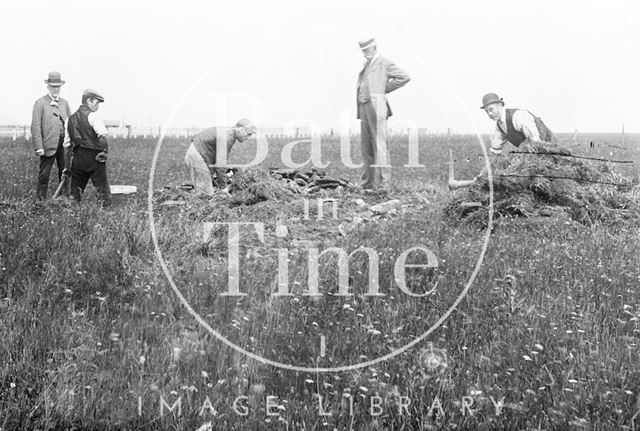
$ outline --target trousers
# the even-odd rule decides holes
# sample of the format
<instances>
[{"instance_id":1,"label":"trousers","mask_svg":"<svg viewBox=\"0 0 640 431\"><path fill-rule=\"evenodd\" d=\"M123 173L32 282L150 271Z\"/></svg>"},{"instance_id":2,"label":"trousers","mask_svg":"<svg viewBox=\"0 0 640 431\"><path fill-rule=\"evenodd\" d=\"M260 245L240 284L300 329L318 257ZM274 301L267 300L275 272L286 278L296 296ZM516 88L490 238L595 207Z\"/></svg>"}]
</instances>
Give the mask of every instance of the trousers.
<instances>
[{"instance_id":1,"label":"trousers","mask_svg":"<svg viewBox=\"0 0 640 431\"><path fill-rule=\"evenodd\" d=\"M101 151L78 146L74 149L71 167L71 198L79 202L90 178L96 190L98 203L105 207L111 205L111 194L110 187L107 176L106 162L99 162L94 158Z\"/></svg>"},{"instance_id":2,"label":"trousers","mask_svg":"<svg viewBox=\"0 0 640 431\"><path fill-rule=\"evenodd\" d=\"M59 141L57 150L55 154L51 156L40 156L40 162L36 194L39 200L44 200L47 196L50 175L54 162L56 163L58 171L58 181L60 182L63 169L64 169L64 152L63 147L64 135Z\"/></svg>"},{"instance_id":3,"label":"trousers","mask_svg":"<svg viewBox=\"0 0 640 431\"><path fill-rule=\"evenodd\" d=\"M363 181L362 187L366 189L384 188L389 185L391 170L389 153L387 145L387 108L386 103L381 97L377 104L375 98L368 102L358 104L359 115L361 119L361 150L363 161L363 173L362 177Z\"/></svg>"},{"instance_id":4,"label":"trousers","mask_svg":"<svg viewBox=\"0 0 640 431\"><path fill-rule=\"evenodd\" d=\"M213 186L211 173L201 154L198 151L193 143L191 143L185 155L184 161L188 176L194 187L194 191L209 196L213 196L215 192L214 186Z\"/></svg>"}]
</instances>

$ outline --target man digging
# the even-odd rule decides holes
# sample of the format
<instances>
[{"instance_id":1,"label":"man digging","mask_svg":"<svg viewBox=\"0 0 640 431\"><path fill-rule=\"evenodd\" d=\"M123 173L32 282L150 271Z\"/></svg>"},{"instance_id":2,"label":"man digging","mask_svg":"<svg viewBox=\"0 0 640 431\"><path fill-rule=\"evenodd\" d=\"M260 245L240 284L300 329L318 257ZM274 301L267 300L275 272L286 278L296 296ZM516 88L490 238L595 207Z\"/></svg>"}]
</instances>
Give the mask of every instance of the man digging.
<instances>
[{"instance_id":1,"label":"man digging","mask_svg":"<svg viewBox=\"0 0 640 431\"><path fill-rule=\"evenodd\" d=\"M497 155L501 154L504 146L508 142L517 147L526 142L531 143L544 142L557 144L557 140L554 134L542 121L539 117L533 115L530 111L521 109L505 109L503 99L494 93L489 93L483 97L481 109L485 110L490 119L496 122L491 137L491 142L490 153Z\"/></svg>"},{"instance_id":2,"label":"man digging","mask_svg":"<svg viewBox=\"0 0 640 431\"><path fill-rule=\"evenodd\" d=\"M195 192L207 196L213 196L215 192L212 175L212 173L209 168L212 166L216 176L215 183L218 188L228 192L226 170L223 166L217 166L219 161L217 157L217 128L211 127L194 136L184 158L185 166ZM242 119L237 122L235 126L226 132L226 149L228 154L235 142L245 143L250 137L256 133L256 128L250 120L246 119Z\"/></svg>"},{"instance_id":3,"label":"man digging","mask_svg":"<svg viewBox=\"0 0 640 431\"><path fill-rule=\"evenodd\" d=\"M489 151L491 155L502 155L504 145L508 142L517 148L522 147L526 151L534 151L530 144L540 143L557 145L556 135L545 125L541 119L527 110L506 108L503 99L494 93L488 93L483 96L481 109L485 111L490 119L496 122L491 134ZM474 180L455 180L453 169L453 156L450 150L449 174L448 189L452 190L470 186L481 176L485 173L485 168Z\"/></svg>"}]
</instances>

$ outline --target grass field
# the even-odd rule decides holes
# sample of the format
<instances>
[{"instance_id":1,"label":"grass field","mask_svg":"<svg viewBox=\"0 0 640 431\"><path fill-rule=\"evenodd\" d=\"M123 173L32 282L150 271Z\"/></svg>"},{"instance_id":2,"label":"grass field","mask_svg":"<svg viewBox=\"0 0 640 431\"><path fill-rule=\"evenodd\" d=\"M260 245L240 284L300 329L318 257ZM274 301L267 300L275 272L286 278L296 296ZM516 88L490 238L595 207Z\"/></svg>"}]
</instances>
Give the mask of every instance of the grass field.
<instances>
[{"instance_id":1,"label":"grass field","mask_svg":"<svg viewBox=\"0 0 640 431\"><path fill-rule=\"evenodd\" d=\"M448 150L454 148L458 178L473 178L483 163L475 136L427 136L420 140L420 160L426 168L403 168L407 161L406 137L392 139L393 186L388 196L345 189L308 197L311 218L304 220L304 198L231 207L223 202L194 201L186 205L153 207L159 248L177 287L199 316L232 343L269 360L304 368L342 367L374 360L398 349L422 335L451 307L474 270L486 237L490 240L474 284L447 320L414 347L387 360L356 369L325 373L284 369L250 359L220 341L199 324L178 299L160 267L151 237L147 201L150 168L155 139L119 139L111 144L108 170L111 183L137 185L138 195L116 198L110 210L97 207L91 184L80 207L34 201L37 160L26 142L0 141L4 157L0 162L0 325L3 341L0 351L0 429L23 429L402 430L463 429L635 429L640 418L640 227L637 221L622 225L586 225L564 220L537 222L499 220L491 233L447 221L441 213L450 196L445 190ZM370 269L362 252L350 259L348 280L351 296L338 296L338 267L335 257L324 257L319 267L321 298L306 295L309 274L308 249L338 247L349 253L363 245L379 253L380 296L366 296ZM638 178L640 136L591 135L563 136L559 140L577 154L636 161L618 167L625 176ZM204 222L264 222L264 242L249 230L240 233L240 289L246 296L226 296L228 256L224 229L205 238ZM165 139L154 178L154 191L186 181L182 161L187 139ZM407 288L423 297L410 296L396 284L393 267L399 255L413 245L427 248L438 257L438 268L407 273ZM322 147L327 173L357 184L360 172L339 167L339 145L333 140ZM364 213L357 199L373 205L393 198L401 202L396 212L356 223ZM288 284L291 296L277 296L278 249L288 249ZM316 220L315 198L336 198L339 217ZM280 151L288 139L270 139L269 156L261 167L280 166ZM253 147L234 152L230 160L251 160ZM302 146L293 153L297 162L307 158ZM274 234L277 225L288 227L284 239ZM359 161L358 141L352 140L353 160ZM597 144L594 152L589 151L590 140Z\"/></svg>"}]
</instances>

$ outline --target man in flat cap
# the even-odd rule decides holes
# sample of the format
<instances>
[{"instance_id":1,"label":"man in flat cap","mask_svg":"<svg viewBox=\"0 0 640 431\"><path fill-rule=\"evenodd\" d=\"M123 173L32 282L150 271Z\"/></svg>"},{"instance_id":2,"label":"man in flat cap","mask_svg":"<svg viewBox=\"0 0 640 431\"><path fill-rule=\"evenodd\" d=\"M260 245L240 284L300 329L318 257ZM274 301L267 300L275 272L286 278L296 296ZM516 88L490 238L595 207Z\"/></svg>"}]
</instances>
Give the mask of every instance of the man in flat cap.
<instances>
[{"instance_id":1,"label":"man in flat cap","mask_svg":"<svg viewBox=\"0 0 640 431\"><path fill-rule=\"evenodd\" d=\"M108 148L107 136L108 132L104 123L97 113L100 105L105 99L100 93L91 89L85 89L82 95L82 103L76 112L69 117L67 128L70 142L64 143L72 149L71 176L71 198L79 202L90 178L97 191L98 202L104 207L111 205L111 194L107 176L106 164Z\"/></svg>"},{"instance_id":2,"label":"man in flat cap","mask_svg":"<svg viewBox=\"0 0 640 431\"><path fill-rule=\"evenodd\" d=\"M386 141L387 135L387 118L393 114L387 101L386 93L389 93L405 85L410 79L409 75L389 60L378 55L376 41L371 38L359 41L359 45L366 60L363 68L358 75L357 90L357 118L361 120L361 149L364 166L362 187L366 189L385 188L390 180L390 160Z\"/></svg>"},{"instance_id":3,"label":"man in flat cap","mask_svg":"<svg viewBox=\"0 0 640 431\"><path fill-rule=\"evenodd\" d=\"M249 119L241 119L230 129L223 131L213 127L205 129L193 137L184 159L188 175L194 187L195 192L208 196L213 196L215 192L213 181L213 174L215 174L215 184L217 188L227 190L227 181L226 170L224 166L219 165L220 161L217 152L217 144L218 134L225 140L226 150L228 155L235 142L243 143L256 133L256 127Z\"/></svg>"},{"instance_id":4,"label":"man in flat cap","mask_svg":"<svg viewBox=\"0 0 640 431\"><path fill-rule=\"evenodd\" d=\"M47 84L48 94L36 100L33 107L31 129L32 141L36 156L40 157L39 173L36 192L38 199L43 200L47 198L48 184L52 166L56 161L58 172L58 178L60 182L64 167L64 157L63 144L65 136L65 122L70 115L70 108L68 102L60 96L61 87L65 84L59 72L50 72L45 82Z\"/></svg>"},{"instance_id":5,"label":"man in flat cap","mask_svg":"<svg viewBox=\"0 0 640 431\"><path fill-rule=\"evenodd\" d=\"M534 115L529 110L515 109L505 109L503 99L494 93L488 93L483 97L481 109L485 110L490 119L496 122L491 135L491 143L490 152L496 155L501 154L505 143L509 142L517 148L526 141L531 142L538 142L542 141L556 144L557 140L553 132L544 124L540 118Z\"/></svg>"}]
</instances>

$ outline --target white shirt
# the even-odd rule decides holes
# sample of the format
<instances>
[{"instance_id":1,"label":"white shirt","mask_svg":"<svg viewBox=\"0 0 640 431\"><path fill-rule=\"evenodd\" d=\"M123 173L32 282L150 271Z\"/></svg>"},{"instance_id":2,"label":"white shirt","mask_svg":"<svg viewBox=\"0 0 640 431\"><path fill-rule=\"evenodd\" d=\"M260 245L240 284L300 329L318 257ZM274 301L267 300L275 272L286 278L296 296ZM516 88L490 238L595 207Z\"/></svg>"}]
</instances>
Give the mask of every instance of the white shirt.
<instances>
[{"instance_id":1,"label":"white shirt","mask_svg":"<svg viewBox=\"0 0 640 431\"><path fill-rule=\"evenodd\" d=\"M92 112L88 114L88 121L98 136L107 136L108 134L107 128L97 112Z\"/></svg>"},{"instance_id":2,"label":"white shirt","mask_svg":"<svg viewBox=\"0 0 640 431\"><path fill-rule=\"evenodd\" d=\"M106 126L103 121L100 117L96 112L92 112L88 114L88 121L98 136L107 136L108 132ZM71 145L70 138L68 131L68 118L65 123L65 138L63 144L64 147L68 147Z\"/></svg>"},{"instance_id":3,"label":"white shirt","mask_svg":"<svg viewBox=\"0 0 640 431\"><path fill-rule=\"evenodd\" d=\"M527 139L534 142L540 140L539 132L534 117L529 111L517 109L513 114L512 119L513 125L515 130L523 133ZM503 109L501 117L499 122L496 122L491 134L491 143L490 152L497 155L502 153L502 148L507 141L506 138L506 109Z\"/></svg>"},{"instance_id":4,"label":"white shirt","mask_svg":"<svg viewBox=\"0 0 640 431\"><path fill-rule=\"evenodd\" d=\"M370 61L366 60L365 59L364 67L365 67L370 64L371 64L376 60L379 58L379 54L377 51L374 56Z\"/></svg>"},{"instance_id":5,"label":"white shirt","mask_svg":"<svg viewBox=\"0 0 640 431\"><path fill-rule=\"evenodd\" d=\"M50 105L53 106L58 106L59 100L59 96L58 98L54 98L49 92L48 95L50 99Z\"/></svg>"}]
</instances>

